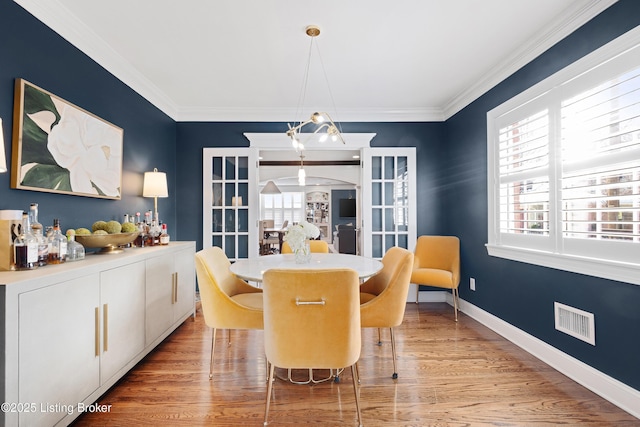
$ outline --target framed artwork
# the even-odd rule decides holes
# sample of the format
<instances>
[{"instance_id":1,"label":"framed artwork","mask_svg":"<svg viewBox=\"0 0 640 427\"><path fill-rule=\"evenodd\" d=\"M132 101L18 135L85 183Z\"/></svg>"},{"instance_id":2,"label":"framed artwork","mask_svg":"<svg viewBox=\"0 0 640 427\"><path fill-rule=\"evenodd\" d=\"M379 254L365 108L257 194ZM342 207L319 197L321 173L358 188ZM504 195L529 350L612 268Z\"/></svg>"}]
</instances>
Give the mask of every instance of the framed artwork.
<instances>
[{"instance_id":1,"label":"framed artwork","mask_svg":"<svg viewBox=\"0 0 640 427\"><path fill-rule=\"evenodd\" d=\"M123 140L123 130L116 126L22 79L16 79L12 152L11 188L19 189L112 199L121 199Z\"/></svg>"}]
</instances>

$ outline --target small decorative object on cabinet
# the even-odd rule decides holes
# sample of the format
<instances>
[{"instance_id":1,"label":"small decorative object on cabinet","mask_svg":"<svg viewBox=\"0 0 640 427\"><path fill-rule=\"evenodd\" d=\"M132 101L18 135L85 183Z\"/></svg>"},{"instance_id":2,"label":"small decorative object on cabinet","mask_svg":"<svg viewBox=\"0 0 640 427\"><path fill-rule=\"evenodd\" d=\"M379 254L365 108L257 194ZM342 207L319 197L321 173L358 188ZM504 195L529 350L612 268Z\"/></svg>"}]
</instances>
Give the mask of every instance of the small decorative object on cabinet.
<instances>
[{"instance_id":1,"label":"small decorative object on cabinet","mask_svg":"<svg viewBox=\"0 0 640 427\"><path fill-rule=\"evenodd\" d=\"M330 242L330 210L329 193L321 191L314 191L312 192L308 192L306 196L306 221L314 224L320 229L320 239Z\"/></svg>"}]
</instances>

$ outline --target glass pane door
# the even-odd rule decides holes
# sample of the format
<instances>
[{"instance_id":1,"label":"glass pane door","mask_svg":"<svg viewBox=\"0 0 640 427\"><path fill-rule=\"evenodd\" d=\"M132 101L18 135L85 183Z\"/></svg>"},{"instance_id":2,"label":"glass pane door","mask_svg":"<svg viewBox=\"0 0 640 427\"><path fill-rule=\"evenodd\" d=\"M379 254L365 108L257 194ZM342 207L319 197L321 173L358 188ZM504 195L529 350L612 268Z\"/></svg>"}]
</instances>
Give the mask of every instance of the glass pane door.
<instances>
[{"instance_id":1,"label":"glass pane door","mask_svg":"<svg viewBox=\"0 0 640 427\"><path fill-rule=\"evenodd\" d=\"M404 148L377 148L363 149L363 168L362 187L370 191L363 191L363 203L364 209L362 231L364 255L375 258L381 259L389 248L397 246L414 251L417 231L416 216L416 193L415 148L411 147Z\"/></svg>"},{"instance_id":2,"label":"glass pane door","mask_svg":"<svg viewBox=\"0 0 640 427\"><path fill-rule=\"evenodd\" d=\"M203 153L203 248L217 246L223 249L228 258L232 261L242 258L248 258L250 254L249 242L256 238L255 226L251 228L250 224L255 224L255 212L250 212L250 204L256 200L255 190L255 168L248 166L256 163L251 160L253 156L248 148L204 148Z\"/></svg>"}]
</instances>

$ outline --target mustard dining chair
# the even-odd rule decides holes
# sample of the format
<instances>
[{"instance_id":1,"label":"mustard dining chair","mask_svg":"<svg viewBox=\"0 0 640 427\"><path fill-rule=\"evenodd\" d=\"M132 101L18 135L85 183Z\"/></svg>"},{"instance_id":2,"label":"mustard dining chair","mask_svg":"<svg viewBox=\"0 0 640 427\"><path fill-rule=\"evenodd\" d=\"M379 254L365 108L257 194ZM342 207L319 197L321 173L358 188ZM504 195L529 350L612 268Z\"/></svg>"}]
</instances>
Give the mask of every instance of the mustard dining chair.
<instances>
[{"instance_id":1,"label":"mustard dining chair","mask_svg":"<svg viewBox=\"0 0 640 427\"><path fill-rule=\"evenodd\" d=\"M355 365L360 356L361 343L358 272L351 269L333 269L319 270L313 269L291 270L272 269L265 272L263 276L264 318L264 340L265 352L269 367L269 376L265 408L264 424L267 425L272 391L275 367L289 369L341 369L351 366L358 422L362 426L359 398L356 382L357 376Z\"/></svg>"},{"instance_id":2,"label":"mustard dining chair","mask_svg":"<svg viewBox=\"0 0 640 427\"><path fill-rule=\"evenodd\" d=\"M458 237L452 236L425 236L418 236L415 250L414 263L414 267L410 282L417 284L416 293L416 304L418 301L419 289L420 285L451 289L454 306L454 315L456 323L458 319L459 299L458 287L460 280L460 242Z\"/></svg>"},{"instance_id":3,"label":"mustard dining chair","mask_svg":"<svg viewBox=\"0 0 640 427\"><path fill-rule=\"evenodd\" d=\"M361 324L362 328L378 328L379 336L378 344L381 345L380 336L380 328L390 328L393 364L393 379L397 379L396 351L395 338L393 328L399 326L403 321L410 281L413 268L414 254L406 249L398 247L392 247L387 251L382 259L383 268L379 273L366 280L360 287L360 296Z\"/></svg>"},{"instance_id":4,"label":"mustard dining chair","mask_svg":"<svg viewBox=\"0 0 640 427\"><path fill-rule=\"evenodd\" d=\"M230 262L221 248L215 246L198 251L195 255L195 263L202 308L206 325L212 329L212 337L209 378L213 378L213 367L216 333L216 329L263 329L262 290L254 287L232 274L229 269Z\"/></svg>"},{"instance_id":5,"label":"mustard dining chair","mask_svg":"<svg viewBox=\"0 0 640 427\"><path fill-rule=\"evenodd\" d=\"M329 248L327 242L322 240L309 240L311 253L329 253ZM289 254L293 253L293 252L289 244L285 241L282 245L282 254Z\"/></svg>"}]
</instances>

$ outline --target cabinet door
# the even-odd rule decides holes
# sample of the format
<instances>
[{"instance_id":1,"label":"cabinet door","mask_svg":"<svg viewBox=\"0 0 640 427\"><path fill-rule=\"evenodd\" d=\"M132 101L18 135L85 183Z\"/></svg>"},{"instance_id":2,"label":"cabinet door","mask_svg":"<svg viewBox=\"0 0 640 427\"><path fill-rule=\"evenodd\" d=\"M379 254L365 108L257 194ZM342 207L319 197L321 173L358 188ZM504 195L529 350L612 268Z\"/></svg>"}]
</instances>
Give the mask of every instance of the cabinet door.
<instances>
[{"instance_id":1,"label":"cabinet door","mask_svg":"<svg viewBox=\"0 0 640 427\"><path fill-rule=\"evenodd\" d=\"M173 263L174 253L162 256L154 257L146 260L146 345L150 344L156 339L172 325L173 321L172 307L174 286L174 275Z\"/></svg>"},{"instance_id":2,"label":"cabinet door","mask_svg":"<svg viewBox=\"0 0 640 427\"><path fill-rule=\"evenodd\" d=\"M193 250L184 250L175 254L174 263L175 261L175 271L177 283L174 304L173 321L174 323L186 314L193 311L195 306L195 263Z\"/></svg>"},{"instance_id":3,"label":"cabinet door","mask_svg":"<svg viewBox=\"0 0 640 427\"><path fill-rule=\"evenodd\" d=\"M140 262L101 272L100 279L101 287L102 343L101 366L101 384L106 382L139 353L143 350L145 343L145 262Z\"/></svg>"},{"instance_id":4,"label":"cabinet door","mask_svg":"<svg viewBox=\"0 0 640 427\"><path fill-rule=\"evenodd\" d=\"M76 412L78 404L100 386L99 334L100 320L96 314L99 309L99 274L91 275L61 283L37 290L23 293L19 297L19 402L35 403L38 409L34 412L21 412L20 417L20 425L52 425L67 415L67 412L47 406L59 404Z\"/></svg>"}]
</instances>

